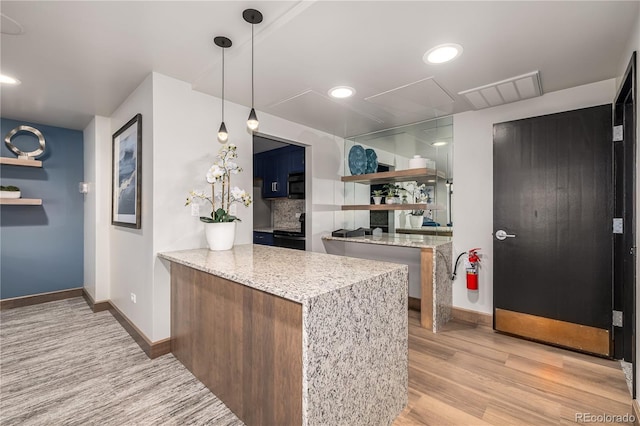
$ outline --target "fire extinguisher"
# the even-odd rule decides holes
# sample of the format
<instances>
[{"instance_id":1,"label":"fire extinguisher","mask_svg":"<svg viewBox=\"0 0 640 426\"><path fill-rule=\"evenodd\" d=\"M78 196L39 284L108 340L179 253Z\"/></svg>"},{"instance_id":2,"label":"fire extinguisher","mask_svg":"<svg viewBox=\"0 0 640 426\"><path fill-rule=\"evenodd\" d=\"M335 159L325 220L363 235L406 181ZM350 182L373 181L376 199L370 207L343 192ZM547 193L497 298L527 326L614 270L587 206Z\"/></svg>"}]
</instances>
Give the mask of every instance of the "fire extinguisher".
<instances>
[{"instance_id":1,"label":"fire extinguisher","mask_svg":"<svg viewBox=\"0 0 640 426\"><path fill-rule=\"evenodd\" d=\"M478 268L480 260L479 256L476 252L480 250L480 248L477 248L469 250L467 258L465 260L466 277L467 289L472 290L478 290Z\"/></svg>"}]
</instances>

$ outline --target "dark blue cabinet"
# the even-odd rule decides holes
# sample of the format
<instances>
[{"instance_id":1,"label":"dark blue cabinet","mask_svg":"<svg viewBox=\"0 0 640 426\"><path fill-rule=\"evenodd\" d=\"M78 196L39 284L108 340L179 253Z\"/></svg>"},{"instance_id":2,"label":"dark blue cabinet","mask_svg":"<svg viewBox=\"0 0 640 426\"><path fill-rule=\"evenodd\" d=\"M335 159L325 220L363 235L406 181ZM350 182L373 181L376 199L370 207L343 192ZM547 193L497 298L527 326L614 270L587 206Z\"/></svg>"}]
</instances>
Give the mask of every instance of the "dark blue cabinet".
<instances>
[{"instance_id":1,"label":"dark blue cabinet","mask_svg":"<svg viewBox=\"0 0 640 426\"><path fill-rule=\"evenodd\" d=\"M268 232L253 231L253 243L256 244L267 245L272 246L274 245L273 234Z\"/></svg>"},{"instance_id":2,"label":"dark blue cabinet","mask_svg":"<svg viewBox=\"0 0 640 426\"><path fill-rule=\"evenodd\" d=\"M292 146L289 154L289 173L300 173L305 171L305 162L304 164L305 156L305 149L302 147L296 146Z\"/></svg>"},{"instance_id":3,"label":"dark blue cabinet","mask_svg":"<svg viewBox=\"0 0 640 426\"><path fill-rule=\"evenodd\" d=\"M285 147L257 154L254 157L254 178L262 178L262 194L263 198L284 198L288 195L287 190L288 174L293 173L304 172L304 147L290 145Z\"/></svg>"}]
</instances>

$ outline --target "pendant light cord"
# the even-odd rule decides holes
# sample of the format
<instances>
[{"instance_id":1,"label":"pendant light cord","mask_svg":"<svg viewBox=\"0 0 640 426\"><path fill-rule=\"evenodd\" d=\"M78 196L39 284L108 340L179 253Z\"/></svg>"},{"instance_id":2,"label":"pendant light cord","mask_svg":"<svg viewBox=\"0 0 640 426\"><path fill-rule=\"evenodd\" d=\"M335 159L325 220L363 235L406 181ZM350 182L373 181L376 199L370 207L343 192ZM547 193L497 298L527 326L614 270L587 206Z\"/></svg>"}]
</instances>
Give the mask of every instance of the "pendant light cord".
<instances>
[{"instance_id":1,"label":"pendant light cord","mask_svg":"<svg viewBox=\"0 0 640 426\"><path fill-rule=\"evenodd\" d=\"M254 108L254 27L253 23L251 27L252 31L252 35L251 40L252 44L251 57L251 70L252 90L252 108Z\"/></svg>"},{"instance_id":2,"label":"pendant light cord","mask_svg":"<svg viewBox=\"0 0 640 426\"><path fill-rule=\"evenodd\" d=\"M225 56L224 53L225 49L223 46L222 51L222 122L224 123L224 75L225 70L224 57Z\"/></svg>"}]
</instances>

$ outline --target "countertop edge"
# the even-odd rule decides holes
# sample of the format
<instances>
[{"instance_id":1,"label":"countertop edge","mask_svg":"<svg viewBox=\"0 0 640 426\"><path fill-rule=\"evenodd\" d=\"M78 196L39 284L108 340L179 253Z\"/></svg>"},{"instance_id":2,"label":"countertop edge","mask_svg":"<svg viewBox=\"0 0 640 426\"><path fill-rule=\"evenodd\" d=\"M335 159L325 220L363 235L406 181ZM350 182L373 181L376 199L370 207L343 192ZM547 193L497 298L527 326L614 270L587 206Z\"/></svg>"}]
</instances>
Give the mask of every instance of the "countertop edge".
<instances>
[{"instance_id":1,"label":"countertop edge","mask_svg":"<svg viewBox=\"0 0 640 426\"><path fill-rule=\"evenodd\" d=\"M397 242L390 242L386 240L374 240L372 236L360 237L336 237L329 235L323 235L320 239L328 241L339 241L363 244L368 244L393 247L418 248L431 248L433 249L450 243L453 241L445 241L431 244L424 242L413 241ZM404 235L412 235L410 234L401 234Z\"/></svg>"},{"instance_id":2,"label":"countertop edge","mask_svg":"<svg viewBox=\"0 0 640 426\"><path fill-rule=\"evenodd\" d=\"M325 295L334 291L351 288L362 284L379 277L396 272L397 270L404 269L408 271L408 266L401 264L390 262L384 262L396 265L398 267L382 272L378 273L354 282L338 289L328 289L325 291L317 291L312 294L303 296L296 295L285 291L280 292L271 286L262 285L251 280L243 279L242 277L222 271L209 269L203 266L178 257L172 256L172 253L190 252L195 249L187 249L185 250L179 250L168 252L158 252L157 256L162 259L189 267L199 271L223 278L263 292L268 293L299 304L303 305L316 298ZM330 254L322 253L331 256L336 256ZM343 258L349 256L339 256Z\"/></svg>"}]
</instances>

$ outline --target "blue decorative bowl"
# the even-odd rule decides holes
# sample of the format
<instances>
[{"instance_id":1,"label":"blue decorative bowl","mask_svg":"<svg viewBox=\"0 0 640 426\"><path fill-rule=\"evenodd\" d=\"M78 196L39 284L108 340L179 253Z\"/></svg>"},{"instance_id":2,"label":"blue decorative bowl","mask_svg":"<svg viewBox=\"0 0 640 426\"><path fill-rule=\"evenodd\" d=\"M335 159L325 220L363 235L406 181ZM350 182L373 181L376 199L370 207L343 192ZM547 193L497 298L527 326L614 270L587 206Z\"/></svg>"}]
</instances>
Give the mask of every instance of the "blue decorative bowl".
<instances>
[{"instance_id":1,"label":"blue decorative bowl","mask_svg":"<svg viewBox=\"0 0 640 426\"><path fill-rule=\"evenodd\" d=\"M365 152L367 160L367 163L365 172L366 174L373 173L377 173L378 163L377 155L373 149L366 149Z\"/></svg>"},{"instance_id":2,"label":"blue decorative bowl","mask_svg":"<svg viewBox=\"0 0 640 426\"><path fill-rule=\"evenodd\" d=\"M359 145L355 145L350 149L348 158L349 168L352 175L360 175L365 173L367 166L367 157L365 151L363 147Z\"/></svg>"}]
</instances>

